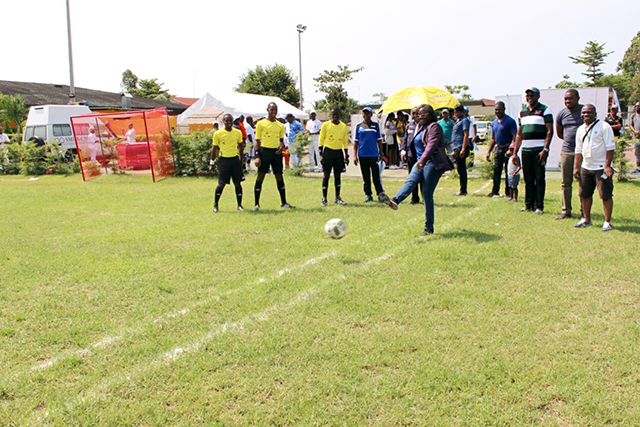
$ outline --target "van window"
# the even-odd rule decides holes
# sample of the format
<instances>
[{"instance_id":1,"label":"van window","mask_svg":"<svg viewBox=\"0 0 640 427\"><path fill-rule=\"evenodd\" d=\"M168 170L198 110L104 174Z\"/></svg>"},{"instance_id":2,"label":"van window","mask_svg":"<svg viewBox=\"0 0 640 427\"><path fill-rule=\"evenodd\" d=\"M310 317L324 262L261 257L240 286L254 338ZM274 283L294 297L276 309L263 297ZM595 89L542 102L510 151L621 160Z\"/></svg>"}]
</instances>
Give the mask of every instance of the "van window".
<instances>
[{"instance_id":1,"label":"van window","mask_svg":"<svg viewBox=\"0 0 640 427\"><path fill-rule=\"evenodd\" d=\"M71 128L69 124L54 124L53 127L53 136L57 137L64 136L70 136L72 135L71 130Z\"/></svg>"},{"instance_id":2,"label":"van window","mask_svg":"<svg viewBox=\"0 0 640 427\"><path fill-rule=\"evenodd\" d=\"M31 138L35 136L35 137L39 137L46 141L46 126L28 126L25 130L25 135L24 140L27 141Z\"/></svg>"}]
</instances>

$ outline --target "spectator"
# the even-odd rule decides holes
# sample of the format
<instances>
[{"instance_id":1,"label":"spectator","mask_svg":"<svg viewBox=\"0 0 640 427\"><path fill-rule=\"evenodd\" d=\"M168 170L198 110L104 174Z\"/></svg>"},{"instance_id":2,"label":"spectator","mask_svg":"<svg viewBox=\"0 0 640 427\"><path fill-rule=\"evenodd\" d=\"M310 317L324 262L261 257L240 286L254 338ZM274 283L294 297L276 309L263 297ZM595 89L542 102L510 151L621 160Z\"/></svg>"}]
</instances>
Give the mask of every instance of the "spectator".
<instances>
[{"instance_id":1,"label":"spectator","mask_svg":"<svg viewBox=\"0 0 640 427\"><path fill-rule=\"evenodd\" d=\"M250 171L251 169L251 161L255 156L254 143L255 145L255 132L254 127L255 125L252 116L247 116L246 121L247 125L245 127L247 135L246 141L245 160L245 170Z\"/></svg>"},{"instance_id":2,"label":"spectator","mask_svg":"<svg viewBox=\"0 0 640 427\"><path fill-rule=\"evenodd\" d=\"M562 213L556 217L556 221L572 217L572 198L573 166L575 154L575 139L577 128L583 124L581 113L583 106L579 102L580 97L577 89L568 89L564 96L564 101L565 107L556 115L556 128L557 136L563 140L560 165L561 167L563 198L562 201Z\"/></svg>"},{"instance_id":3,"label":"spectator","mask_svg":"<svg viewBox=\"0 0 640 427\"><path fill-rule=\"evenodd\" d=\"M470 124L465 114L465 108L461 105L457 105L454 110L454 114L457 119L452 131L452 143L453 157L459 176L460 184L460 188L459 192L454 193L454 196L467 196L467 172L466 159L469 154L469 134Z\"/></svg>"},{"instance_id":4,"label":"spectator","mask_svg":"<svg viewBox=\"0 0 640 427\"><path fill-rule=\"evenodd\" d=\"M9 138L3 131L2 127L0 127L0 144L10 143L10 139Z\"/></svg>"},{"instance_id":5,"label":"spectator","mask_svg":"<svg viewBox=\"0 0 640 427\"><path fill-rule=\"evenodd\" d=\"M397 130L395 123L395 113L389 113L386 120L385 125L384 154L387 158L388 165L391 166L395 165L394 146L397 151L397 144L396 140Z\"/></svg>"},{"instance_id":6,"label":"spectator","mask_svg":"<svg viewBox=\"0 0 640 427\"><path fill-rule=\"evenodd\" d=\"M133 123L129 123L128 127L128 131L125 134L125 142L130 143L135 143L136 141L136 132L134 128Z\"/></svg>"},{"instance_id":7,"label":"spectator","mask_svg":"<svg viewBox=\"0 0 640 427\"><path fill-rule=\"evenodd\" d=\"M539 102L540 92L538 88L532 87L525 90L527 106L520 112L518 133L516 139L516 143L512 157L518 155L518 151L522 146L522 165L525 183L525 206L519 211L524 212L533 211L539 215L543 215L544 207L546 162L553 133L553 114L549 108Z\"/></svg>"},{"instance_id":8,"label":"spectator","mask_svg":"<svg viewBox=\"0 0 640 427\"><path fill-rule=\"evenodd\" d=\"M579 127L576 137L576 145L574 169L574 174L580 185L580 195L583 212L583 216L579 222L573 226L577 228L583 228L591 225L591 218L592 198L595 188L597 188L604 207L604 222L601 231L606 232L612 229L611 220L613 205L613 172L612 165L615 148L615 141L613 131L607 122L597 120L596 109L592 104L586 104L581 111L584 124Z\"/></svg>"},{"instance_id":9,"label":"spectator","mask_svg":"<svg viewBox=\"0 0 640 427\"><path fill-rule=\"evenodd\" d=\"M508 159L507 153L517 134L517 125L514 119L505 114L505 105L502 101L498 101L495 105L495 112L496 118L492 123L492 135L486 159L489 163L492 150L495 146L493 173L493 188L487 197L500 197L499 191L500 187L503 168L507 167ZM506 181L505 195L509 194L509 185Z\"/></svg>"},{"instance_id":10,"label":"spectator","mask_svg":"<svg viewBox=\"0 0 640 427\"><path fill-rule=\"evenodd\" d=\"M520 179L520 175L521 165L519 157L509 157L507 169L508 173L508 177L507 180L509 188L509 201L517 202L518 198L518 186Z\"/></svg>"},{"instance_id":11,"label":"spectator","mask_svg":"<svg viewBox=\"0 0 640 427\"><path fill-rule=\"evenodd\" d=\"M408 164L408 173L410 174L417 160L417 156L413 140L415 136L415 132L418 125L417 121L418 119L418 106L412 108L411 113L411 121L407 124L406 136L401 147L401 159ZM417 185L412 192L411 204L416 204L420 203L419 192ZM422 182L420 182L420 191L422 191Z\"/></svg>"},{"instance_id":12,"label":"spectator","mask_svg":"<svg viewBox=\"0 0 640 427\"><path fill-rule=\"evenodd\" d=\"M444 172L454 168L446 152L442 128L437 123L437 117L432 107L428 105L422 105L419 109L419 115L418 124L413 141L417 155L419 159L413 167L409 176L403 186L393 199L384 202L394 209L398 209L398 204L407 197L417 186L419 182L423 182L423 199L425 211L425 225L422 235L429 235L434 233L434 204L433 195L438 182Z\"/></svg>"},{"instance_id":13,"label":"spectator","mask_svg":"<svg viewBox=\"0 0 640 427\"><path fill-rule=\"evenodd\" d=\"M315 111L310 111L310 119L306 125L306 131L309 136L309 144L308 148L310 168L309 170L311 173L314 169L314 166L321 173L323 169L320 161L319 144L319 135L321 130L322 122L317 119L317 115Z\"/></svg>"},{"instance_id":14,"label":"spectator","mask_svg":"<svg viewBox=\"0 0 640 427\"><path fill-rule=\"evenodd\" d=\"M303 133L304 129L302 125L295 118L290 112L286 117L286 121L288 140L287 139L288 150L292 161L293 167L301 166L301 159L295 152L295 144L299 135Z\"/></svg>"},{"instance_id":15,"label":"spectator","mask_svg":"<svg viewBox=\"0 0 640 427\"><path fill-rule=\"evenodd\" d=\"M87 140L88 142L88 146L90 154L90 161L94 162L95 160L96 162L98 147L98 139L95 133L95 129L92 125L90 128L89 126L89 132ZM131 123L130 126L132 127Z\"/></svg>"},{"instance_id":16,"label":"spectator","mask_svg":"<svg viewBox=\"0 0 640 427\"><path fill-rule=\"evenodd\" d=\"M219 124L216 120L214 123L213 121L213 125L212 132L214 132L218 130L219 130Z\"/></svg>"},{"instance_id":17,"label":"spectator","mask_svg":"<svg viewBox=\"0 0 640 427\"><path fill-rule=\"evenodd\" d=\"M380 202L386 202L389 198L384 191L380 175L380 171L377 163L380 157L382 150L382 139L379 124L371 120L374 111L369 107L365 107L362 111L363 121L356 126L354 145L354 165L360 165L363 181L363 187L366 197L364 201L366 203L373 201L371 186L372 178Z\"/></svg>"},{"instance_id":18,"label":"spectator","mask_svg":"<svg viewBox=\"0 0 640 427\"><path fill-rule=\"evenodd\" d=\"M636 164L636 169L630 172L633 174L637 174L640 173L640 102L635 103L635 112L629 118L629 127L631 131L633 137L636 141L634 146L635 150Z\"/></svg>"},{"instance_id":19,"label":"spectator","mask_svg":"<svg viewBox=\"0 0 640 427\"><path fill-rule=\"evenodd\" d=\"M396 163L399 167L403 167L401 156L396 155L400 153L400 148L403 144L406 136L407 116L401 111L399 111L395 123L397 131L396 138L397 142L396 147L394 154L398 157L396 157Z\"/></svg>"},{"instance_id":20,"label":"spectator","mask_svg":"<svg viewBox=\"0 0 640 427\"><path fill-rule=\"evenodd\" d=\"M618 105L612 105L610 110L610 114L605 118L605 122L610 125L614 133L614 137L618 138L621 136L622 120L618 112Z\"/></svg>"},{"instance_id":21,"label":"spectator","mask_svg":"<svg viewBox=\"0 0 640 427\"><path fill-rule=\"evenodd\" d=\"M451 152L451 147L452 133L454 122L450 117L450 113L448 109L444 109L441 114L442 114L442 118L437 123L442 127L444 135L446 149L448 154L452 153Z\"/></svg>"}]
</instances>

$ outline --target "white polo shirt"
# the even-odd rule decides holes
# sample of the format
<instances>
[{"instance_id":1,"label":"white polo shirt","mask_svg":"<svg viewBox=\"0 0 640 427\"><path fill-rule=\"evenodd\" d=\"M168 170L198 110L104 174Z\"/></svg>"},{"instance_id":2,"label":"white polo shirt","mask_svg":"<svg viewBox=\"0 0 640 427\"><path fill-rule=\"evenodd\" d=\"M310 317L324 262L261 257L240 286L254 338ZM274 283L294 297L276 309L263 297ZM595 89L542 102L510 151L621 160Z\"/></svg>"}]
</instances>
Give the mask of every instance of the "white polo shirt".
<instances>
[{"instance_id":1,"label":"white polo shirt","mask_svg":"<svg viewBox=\"0 0 640 427\"><path fill-rule=\"evenodd\" d=\"M475 130L474 125L476 125L476 120L474 116L470 115L466 117L469 119L470 128L469 126L469 140L473 140L475 137Z\"/></svg>"},{"instance_id":2,"label":"white polo shirt","mask_svg":"<svg viewBox=\"0 0 640 427\"><path fill-rule=\"evenodd\" d=\"M615 141L613 131L609 124L599 119L592 127L585 123L578 128L576 135L576 141L575 154L582 154L583 157L582 168L589 170L600 170L604 169L606 163L607 151L615 150Z\"/></svg>"},{"instance_id":3,"label":"white polo shirt","mask_svg":"<svg viewBox=\"0 0 640 427\"><path fill-rule=\"evenodd\" d=\"M136 132L134 128L130 128L125 134L127 144L128 143L135 143L136 141Z\"/></svg>"}]
</instances>

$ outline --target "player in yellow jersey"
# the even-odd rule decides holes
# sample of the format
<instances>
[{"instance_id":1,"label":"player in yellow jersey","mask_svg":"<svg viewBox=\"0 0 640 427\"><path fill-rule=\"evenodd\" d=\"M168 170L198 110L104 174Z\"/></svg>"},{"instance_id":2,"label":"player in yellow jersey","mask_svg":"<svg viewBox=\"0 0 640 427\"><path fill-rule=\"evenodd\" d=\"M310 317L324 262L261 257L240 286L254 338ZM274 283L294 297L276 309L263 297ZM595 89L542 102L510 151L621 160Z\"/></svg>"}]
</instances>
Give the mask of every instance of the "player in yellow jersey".
<instances>
[{"instance_id":1,"label":"player in yellow jersey","mask_svg":"<svg viewBox=\"0 0 640 427\"><path fill-rule=\"evenodd\" d=\"M267 111L267 118L259 121L256 126L255 145L255 153L256 157L255 164L258 170L258 174L254 188L255 202L254 211L258 211L260 207L259 203L263 182L267 172L271 168L276 180L277 186L281 200L281 207L288 208L294 208L296 207L288 203L286 199L285 186L283 176L283 152L285 147L284 140L285 126L276 119L278 109L278 105L272 102L268 104Z\"/></svg>"},{"instance_id":2,"label":"player in yellow jersey","mask_svg":"<svg viewBox=\"0 0 640 427\"><path fill-rule=\"evenodd\" d=\"M327 196L329 180L332 169L334 173L335 197L335 203L341 205L347 205L340 197L341 183L341 174L345 168L345 164L349 165L348 144L348 131L346 125L340 121L340 109L334 108L331 113L331 120L322 124L319 138L320 160L323 167L322 198L321 206L327 206Z\"/></svg>"},{"instance_id":3,"label":"player in yellow jersey","mask_svg":"<svg viewBox=\"0 0 640 427\"><path fill-rule=\"evenodd\" d=\"M220 153L218 186L215 191L215 195L213 211L217 213L219 209L218 203L225 186L232 178L236 190L237 208L240 211L244 211L242 204L242 188L241 184L243 176L241 159L243 156L243 140L242 133L237 129L233 127L233 118L231 114L225 114L223 117L224 128L216 131L213 136L213 149L211 155L210 166L210 170L214 169L218 152Z\"/></svg>"}]
</instances>

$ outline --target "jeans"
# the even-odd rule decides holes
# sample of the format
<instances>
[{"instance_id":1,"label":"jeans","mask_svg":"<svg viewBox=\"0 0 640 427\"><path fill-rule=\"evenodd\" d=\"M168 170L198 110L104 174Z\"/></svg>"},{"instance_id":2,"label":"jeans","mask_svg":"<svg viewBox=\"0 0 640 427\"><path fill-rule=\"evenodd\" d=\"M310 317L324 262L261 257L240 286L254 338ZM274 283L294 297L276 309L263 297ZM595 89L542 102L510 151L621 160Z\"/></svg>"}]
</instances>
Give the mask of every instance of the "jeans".
<instances>
[{"instance_id":1,"label":"jeans","mask_svg":"<svg viewBox=\"0 0 640 427\"><path fill-rule=\"evenodd\" d=\"M364 193L368 196L372 195L371 185L372 177L376 192L378 195L384 191L380 177L380 170L378 164L378 157L359 157L359 161L363 180L363 187Z\"/></svg>"},{"instance_id":2,"label":"jeans","mask_svg":"<svg viewBox=\"0 0 640 427\"><path fill-rule=\"evenodd\" d=\"M438 182L444 171L437 170L433 161L429 161L422 169L418 169L415 164L403 186L393 198L399 203L406 199L419 184L422 184L422 190L423 202L425 210L425 230L433 230L434 226L434 202L433 195Z\"/></svg>"},{"instance_id":3,"label":"jeans","mask_svg":"<svg viewBox=\"0 0 640 427\"><path fill-rule=\"evenodd\" d=\"M495 152L494 158L493 175L493 185L492 194L499 194L500 190L501 176L503 168L506 168L508 160L505 155L508 150L508 145L501 147L496 147ZM505 196L508 191L508 183L506 183L505 192Z\"/></svg>"},{"instance_id":4,"label":"jeans","mask_svg":"<svg viewBox=\"0 0 640 427\"><path fill-rule=\"evenodd\" d=\"M419 203L420 199L419 194L419 190L421 193L422 189L422 182L420 182L420 189L416 186L413 190L412 195L412 203ZM417 162L417 158L407 156L407 160L409 173L410 174L413 167Z\"/></svg>"},{"instance_id":5,"label":"jeans","mask_svg":"<svg viewBox=\"0 0 640 427\"><path fill-rule=\"evenodd\" d=\"M546 167L546 163L539 163L539 155L543 148L538 148L522 150L522 166L525 184L525 205L527 209L532 210L540 209L541 211L544 210L544 200L546 183L545 179Z\"/></svg>"}]
</instances>

